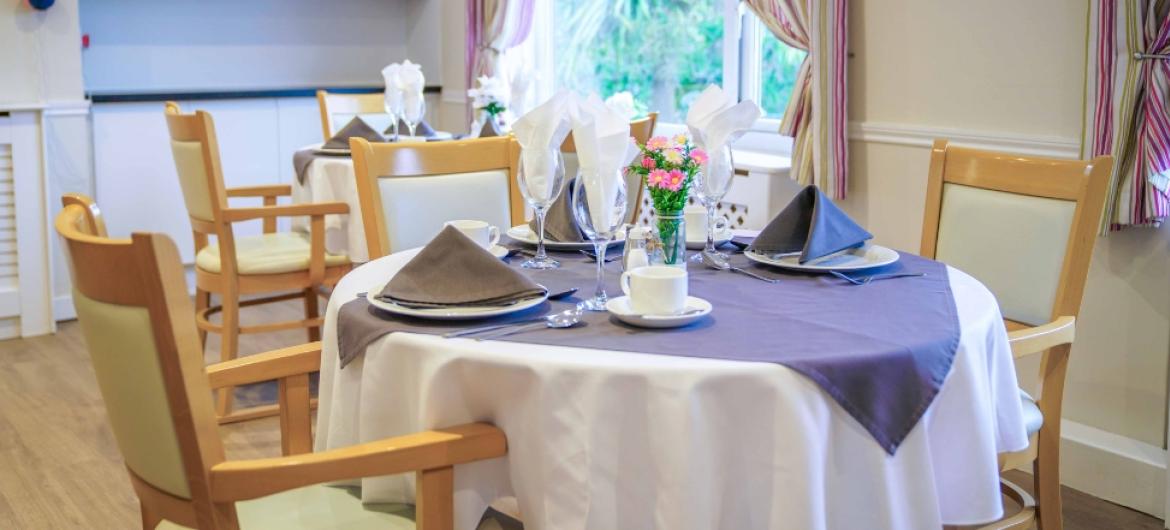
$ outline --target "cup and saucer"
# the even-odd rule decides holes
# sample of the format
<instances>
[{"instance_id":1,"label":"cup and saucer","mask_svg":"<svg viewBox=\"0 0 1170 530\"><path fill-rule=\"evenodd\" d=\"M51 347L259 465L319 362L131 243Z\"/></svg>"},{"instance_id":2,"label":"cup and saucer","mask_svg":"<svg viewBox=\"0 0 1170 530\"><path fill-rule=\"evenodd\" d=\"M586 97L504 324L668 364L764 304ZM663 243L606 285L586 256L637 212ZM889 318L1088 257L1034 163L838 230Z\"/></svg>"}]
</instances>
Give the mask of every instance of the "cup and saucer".
<instances>
[{"instance_id":1,"label":"cup and saucer","mask_svg":"<svg viewBox=\"0 0 1170 530\"><path fill-rule=\"evenodd\" d=\"M508 249L498 244L500 237L500 232L499 228L487 222L479 220L454 220L444 223L455 228L497 258L502 259L507 255Z\"/></svg>"},{"instance_id":2,"label":"cup and saucer","mask_svg":"<svg viewBox=\"0 0 1170 530\"><path fill-rule=\"evenodd\" d=\"M685 326L701 319L711 313L713 306L706 300L688 295L687 273L684 269L667 266L647 266L624 272L621 278L621 287L626 296L610 299L606 304L606 309L620 321L634 326L650 328L671 328Z\"/></svg>"}]
</instances>

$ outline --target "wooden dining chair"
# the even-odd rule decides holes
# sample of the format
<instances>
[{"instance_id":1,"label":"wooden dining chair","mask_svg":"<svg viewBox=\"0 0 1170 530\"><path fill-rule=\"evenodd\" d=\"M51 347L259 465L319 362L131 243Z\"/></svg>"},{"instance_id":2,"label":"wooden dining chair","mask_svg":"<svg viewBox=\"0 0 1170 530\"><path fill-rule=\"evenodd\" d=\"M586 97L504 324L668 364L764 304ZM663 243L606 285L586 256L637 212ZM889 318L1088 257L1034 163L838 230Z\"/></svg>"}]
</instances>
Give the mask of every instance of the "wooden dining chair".
<instances>
[{"instance_id":1,"label":"wooden dining chair","mask_svg":"<svg viewBox=\"0 0 1170 530\"><path fill-rule=\"evenodd\" d=\"M643 183L640 175L627 175L627 213L626 218L628 223L635 223L638 219L643 201ZM658 112L651 112L644 118L630 122L630 134L639 145L645 145L653 134L658 116ZM577 166L575 144L571 133L562 144L561 149L562 154L565 159L566 173L567 178L575 177Z\"/></svg>"},{"instance_id":2,"label":"wooden dining chair","mask_svg":"<svg viewBox=\"0 0 1170 530\"><path fill-rule=\"evenodd\" d=\"M277 197L291 195L290 185L278 185L225 188L212 115L202 111L183 115L177 103L167 102L165 113L171 140L171 147L195 241L196 321L203 341L208 331L221 334L221 360L231 360L237 357L239 334L306 328L309 341L319 340L320 321L318 305L321 287L334 285L351 267L348 256L326 253L324 245L324 215L348 213L348 206L342 202L278 205ZM239 308L302 298L305 319L240 326ZM272 406L232 411L232 388L219 390L217 410L223 423L276 413ZM310 234L275 231L278 217L309 216ZM234 224L257 219L263 220L263 235L236 238ZM228 198L263 197L263 207L229 207ZM213 307L210 302L212 293L219 295L221 304ZM271 294L242 301L241 295ZM219 324L212 323L209 318L218 313L222 316ZM216 242L211 244L208 236L215 236Z\"/></svg>"},{"instance_id":3,"label":"wooden dining chair","mask_svg":"<svg viewBox=\"0 0 1170 530\"><path fill-rule=\"evenodd\" d=\"M385 114L384 97L383 93L351 94L331 93L324 90L317 90L316 95L319 108L323 138L323 142L328 142L339 128L354 117L364 115ZM339 116L343 116L345 120L335 120ZM387 115L386 119L388 127L390 119Z\"/></svg>"},{"instance_id":4,"label":"wooden dining chair","mask_svg":"<svg viewBox=\"0 0 1170 530\"><path fill-rule=\"evenodd\" d=\"M1001 455L1002 470L1032 462L1036 503L1015 485L1004 481L1004 493L1025 507L1022 511L990 528L1026 528L1036 519L1042 530L1058 530L1062 527L1059 470L1060 421L1066 370L1087 275L1106 194L1112 160L1108 155L1085 161L1029 157L948 146L946 140L935 140L930 165L920 254L963 270L985 284L998 299L1015 359L1040 353L1039 398L1020 392L1031 444L1024 452Z\"/></svg>"},{"instance_id":5,"label":"wooden dining chair","mask_svg":"<svg viewBox=\"0 0 1170 530\"><path fill-rule=\"evenodd\" d=\"M64 241L73 280L73 299L114 436L140 503L143 528L251 529L255 528L416 528L423 530L451 530L453 522L453 474L455 465L506 455L506 435L492 424L472 423L407 435L311 454L308 374L320 368L320 342L292 347L203 367L199 338L176 246L163 234L136 233L129 239L108 239L95 224L91 200L68 196L54 226ZM282 428L293 423L298 428L284 431L281 457L227 461L213 410L210 389L273 380L279 381ZM328 482L406 472L416 473L417 494L414 510L402 505L363 505L359 497Z\"/></svg>"},{"instance_id":6,"label":"wooden dining chair","mask_svg":"<svg viewBox=\"0 0 1170 530\"><path fill-rule=\"evenodd\" d=\"M458 219L474 219L486 221L504 230L524 222L524 203L515 178L518 165L519 145L511 136L452 141L421 143L371 143L361 138L352 138L350 142L361 214L370 260L404 249L422 246L441 230L445 222Z\"/></svg>"}]
</instances>

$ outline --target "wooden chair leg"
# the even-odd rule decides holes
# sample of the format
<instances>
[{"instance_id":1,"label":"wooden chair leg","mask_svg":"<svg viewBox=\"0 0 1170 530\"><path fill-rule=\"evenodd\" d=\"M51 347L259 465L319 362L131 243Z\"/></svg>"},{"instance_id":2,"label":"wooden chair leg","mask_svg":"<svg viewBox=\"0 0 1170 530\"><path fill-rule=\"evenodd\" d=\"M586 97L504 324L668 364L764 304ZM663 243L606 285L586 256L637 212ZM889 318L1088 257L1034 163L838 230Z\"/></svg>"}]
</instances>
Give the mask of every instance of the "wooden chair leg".
<instances>
[{"instance_id":1,"label":"wooden chair leg","mask_svg":"<svg viewBox=\"0 0 1170 530\"><path fill-rule=\"evenodd\" d=\"M415 517L417 530L453 530L453 492L454 470L452 466L438 469L420 471L416 473L416 496Z\"/></svg>"},{"instance_id":2,"label":"wooden chair leg","mask_svg":"<svg viewBox=\"0 0 1170 530\"><path fill-rule=\"evenodd\" d=\"M308 320L319 318L318 295L316 286L305 289L303 295L305 319ZM314 342L320 340L320 326L310 326L307 329L308 342Z\"/></svg>"},{"instance_id":3,"label":"wooden chair leg","mask_svg":"<svg viewBox=\"0 0 1170 530\"><path fill-rule=\"evenodd\" d=\"M162 521L162 519L149 510L144 504L140 503L140 510L143 530L154 530Z\"/></svg>"},{"instance_id":4,"label":"wooden chair leg","mask_svg":"<svg viewBox=\"0 0 1170 530\"><path fill-rule=\"evenodd\" d=\"M237 358L239 333L239 299L233 294L224 293L222 301L221 340L221 350L220 355L221 361L228 361ZM230 414L233 408L234 387L228 387L218 390L217 412L220 417Z\"/></svg>"},{"instance_id":5,"label":"wooden chair leg","mask_svg":"<svg viewBox=\"0 0 1170 530\"><path fill-rule=\"evenodd\" d=\"M196 311L200 312L210 307L211 293L200 289L196 289L196 294L195 301ZM207 330L200 329L198 332L201 344L202 347L206 347Z\"/></svg>"},{"instance_id":6,"label":"wooden chair leg","mask_svg":"<svg viewBox=\"0 0 1170 530\"><path fill-rule=\"evenodd\" d=\"M1063 526L1062 515L1062 504L1059 474L1059 460L1058 445L1053 444L1049 447L1041 447L1033 466L1034 474L1034 486L1036 494L1038 523L1039 530L1062 530Z\"/></svg>"}]
</instances>

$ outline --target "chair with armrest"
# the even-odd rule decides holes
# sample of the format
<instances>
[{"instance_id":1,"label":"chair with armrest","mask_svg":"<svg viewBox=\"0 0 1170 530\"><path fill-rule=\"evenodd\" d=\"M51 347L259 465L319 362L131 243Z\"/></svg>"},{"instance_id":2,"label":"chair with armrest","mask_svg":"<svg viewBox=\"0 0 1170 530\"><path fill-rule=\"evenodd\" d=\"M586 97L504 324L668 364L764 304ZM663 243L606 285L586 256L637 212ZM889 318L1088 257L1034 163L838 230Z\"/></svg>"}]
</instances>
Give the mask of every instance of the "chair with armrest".
<instances>
[{"instance_id":1,"label":"chair with armrest","mask_svg":"<svg viewBox=\"0 0 1170 530\"><path fill-rule=\"evenodd\" d=\"M456 465L505 455L507 442L502 431L488 424L472 423L396 437L318 453L310 453L310 417L308 375L320 366L320 343L312 343L205 366L177 248L164 234L135 233L130 239L108 239L96 229L83 196L68 197L55 223L69 258L77 313L113 432L140 504L143 528L247 529L252 528L382 528L448 530L452 527L453 472ZM281 427L296 426L284 432L281 457L236 461L226 461L211 398L212 388L271 380L280 382ZM417 490L415 509L402 505L362 505L359 497L342 488L323 485L335 481L405 472L416 472ZM516 524L493 513L491 525Z\"/></svg>"},{"instance_id":2,"label":"chair with armrest","mask_svg":"<svg viewBox=\"0 0 1170 530\"><path fill-rule=\"evenodd\" d=\"M1062 527L1059 470L1060 421L1066 370L1100 216L1103 210L1112 158L1106 155L1087 161L1029 157L948 146L946 140L935 140L931 157L921 249L921 254L959 268L984 283L997 298L1008 329L1013 355L1017 358L1040 354L1039 393L1036 400L1021 390L1021 398L1030 439L1027 450L1000 456L1002 470L1033 462L1035 502L1016 486L1004 480L1004 493L1026 507L1022 511L996 523L990 528L1025 528L1037 521L1042 530L1058 530Z\"/></svg>"},{"instance_id":3,"label":"chair with armrest","mask_svg":"<svg viewBox=\"0 0 1170 530\"><path fill-rule=\"evenodd\" d=\"M441 230L446 221L461 219L474 219L486 221L504 230L524 222L524 204L515 177L518 165L519 146L511 136L466 140L420 143L371 143L361 138L351 138L350 143L356 179L356 187L370 260L404 249L422 246Z\"/></svg>"},{"instance_id":4,"label":"chair with armrest","mask_svg":"<svg viewBox=\"0 0 1170 530\"><path fill-rule=\"evenodd\" d=\"M639 215L643 200L643 184L639 175L627 175L627 206L626 223L636 223ZM639 145L645 145L653 133L658 115L658 112L651 112L645 117L630 122L630 134ZM574 177L578 168L575 145L571 133L562 144L561 151L565 159L566 178Z\"/></svg>"},{"instance_id":5,"label":"chair with armrest","mask_svg":"<svg viewBox=\"0 0 1170 530\"><path fill-rule=\"evenodd\" d=\"M309 341L318 340L321 321L317 304L321 288L334 285L351 267L348 257L326 253L324 243L324 215L348 213L348 206L341 202L277 205L277 197L291 195L291 186L281 185L225 188L213 121L209 113L182 114L177 103L167 102L165 114L171 139L171 147L195 241L196 319L202 341L208 331L221 334L221 361L237 357L239 334L306 328ZM240 326L239 308L302 298L305 319L246 326ZM219 390L217 409L223 423L276 413L270 406L232 412L232 388ZM309 216L310 234L275 231L278 217ZM236 238L234 231L235 223L262 219L263 235ZM227 199L236 197L263 197L263 207L230 207ZM211 293L220 295L222 305L210 306ZM215 313L221 313L220 325L208 320ZM241 295L270 295L241 301ZM215 236L216 244L209 243L209 236Z\"/></svg>"}]
</instances>

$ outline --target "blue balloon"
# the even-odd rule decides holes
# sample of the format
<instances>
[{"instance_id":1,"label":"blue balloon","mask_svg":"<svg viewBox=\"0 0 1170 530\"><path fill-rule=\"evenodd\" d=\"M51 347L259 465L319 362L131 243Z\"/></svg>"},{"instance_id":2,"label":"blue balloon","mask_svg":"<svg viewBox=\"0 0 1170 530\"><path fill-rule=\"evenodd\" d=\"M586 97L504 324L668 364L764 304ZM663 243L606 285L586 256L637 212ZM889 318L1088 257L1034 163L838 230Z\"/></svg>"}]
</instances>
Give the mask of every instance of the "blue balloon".
<instances>
[{"instance_id":1,"label":"blue balloon","mask_svg":"<svg viewBox=\"0 0 1170 530\"><path fill-rule=\"evenodd\" d=\"M38 10L46 10L54 4L55 0L29 0L30 6Z\"/></svg>"}]
</instances>

